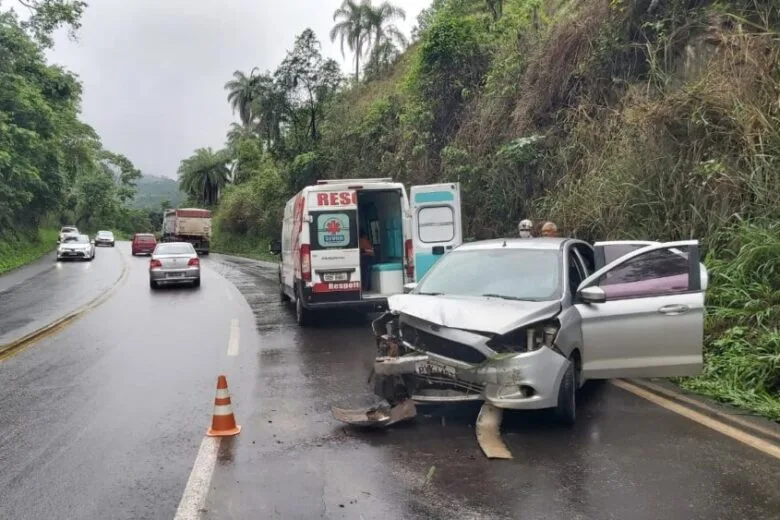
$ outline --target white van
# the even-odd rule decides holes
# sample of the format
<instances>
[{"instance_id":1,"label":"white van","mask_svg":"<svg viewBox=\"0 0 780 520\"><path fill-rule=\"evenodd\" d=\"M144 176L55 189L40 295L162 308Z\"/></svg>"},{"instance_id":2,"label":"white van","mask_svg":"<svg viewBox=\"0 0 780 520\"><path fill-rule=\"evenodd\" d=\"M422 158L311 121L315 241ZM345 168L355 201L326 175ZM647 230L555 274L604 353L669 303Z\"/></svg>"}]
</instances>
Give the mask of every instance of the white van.
<instances>
[{"instance_id":1,"label":"white van","mask_svg":"<svg viewBox=\"0 0 780 520\"><path fill-rule=\"evenodd\" d=\"M404 284L420 279L442 255L462 243L462 230L459 183L413 186L408 198L404 185L389 178L320 180L314 185L306 187L287 202L284 213L281 240L271 244L271 252L281 255L279 273L281 297L295 303L297 322L304 326L313 312L319 309L348 308L369 311L381 311L387 309L387 296L402 293ZM374 256L362 255L359 245L363 234L373 247Z\"/></svg>"}]
</instances>

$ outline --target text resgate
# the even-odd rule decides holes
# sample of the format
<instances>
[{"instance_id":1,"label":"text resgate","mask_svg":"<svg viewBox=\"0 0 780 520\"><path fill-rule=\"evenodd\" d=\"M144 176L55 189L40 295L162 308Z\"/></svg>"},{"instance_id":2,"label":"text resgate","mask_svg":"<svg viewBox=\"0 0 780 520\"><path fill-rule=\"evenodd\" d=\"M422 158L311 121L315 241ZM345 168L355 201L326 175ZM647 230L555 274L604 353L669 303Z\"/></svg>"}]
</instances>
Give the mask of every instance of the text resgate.
<instances>
[{"instance_id":1,"label":"text resgate","mask_svg":"<svg viewBox=\"0 0 780 520\"><path fill-rule=\"evenodd\" d=\"M357 191L340 191L338 192L318 192L314 194L314 200L316 207L332 207L353 206L357 204Z\"/></svg>"}]
</instances>

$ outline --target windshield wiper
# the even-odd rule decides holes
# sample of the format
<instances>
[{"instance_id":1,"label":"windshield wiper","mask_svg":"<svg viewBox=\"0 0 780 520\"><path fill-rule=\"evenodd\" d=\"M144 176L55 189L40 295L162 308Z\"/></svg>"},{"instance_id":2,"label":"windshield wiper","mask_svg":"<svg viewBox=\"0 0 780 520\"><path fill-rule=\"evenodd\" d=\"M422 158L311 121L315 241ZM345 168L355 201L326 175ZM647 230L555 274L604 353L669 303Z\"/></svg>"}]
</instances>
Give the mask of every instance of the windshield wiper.
<instances>
[{"instance_id":1,"label":"windshield wiper","mask_svg":"<svg viewBox=\"0 0 780 520\"><path fill-rule=\"evenodd\" d=\"M434 296L443 295L443 293L441 292L419 292L415 294L421 295L425 295Z\"/></svg>"},{"instance_id":2,"label":"windshield wiper","mask_svg":"<svg viewBox=\"0 0 780 520\"><path fill-rule=\"evenodd\" d=\"M491 297L503 299L507 300L524 301L524 299L522 298L505 295L488 293L489 294L483 294L480 296L485 297Z\"/></svg>"}]
</instances>

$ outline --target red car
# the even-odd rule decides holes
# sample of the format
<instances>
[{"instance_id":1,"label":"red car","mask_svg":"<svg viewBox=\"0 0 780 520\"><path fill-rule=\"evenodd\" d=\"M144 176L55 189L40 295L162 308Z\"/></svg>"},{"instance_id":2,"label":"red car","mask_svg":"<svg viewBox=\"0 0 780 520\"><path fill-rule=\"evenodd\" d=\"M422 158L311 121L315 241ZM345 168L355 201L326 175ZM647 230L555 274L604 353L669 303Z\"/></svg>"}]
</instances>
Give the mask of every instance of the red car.
<instances>
[{"instance_id":1,"label":"red car","mask_svg":"<svg viewBox=\"0 0 780 520\"><path fill-rule=\"evenodd\" d=\"M155 236L149 233L137 233L132 236L131 249L132 255L143 254L151 254L154 250L157 244Z\"/></svg>"}]
</instances>

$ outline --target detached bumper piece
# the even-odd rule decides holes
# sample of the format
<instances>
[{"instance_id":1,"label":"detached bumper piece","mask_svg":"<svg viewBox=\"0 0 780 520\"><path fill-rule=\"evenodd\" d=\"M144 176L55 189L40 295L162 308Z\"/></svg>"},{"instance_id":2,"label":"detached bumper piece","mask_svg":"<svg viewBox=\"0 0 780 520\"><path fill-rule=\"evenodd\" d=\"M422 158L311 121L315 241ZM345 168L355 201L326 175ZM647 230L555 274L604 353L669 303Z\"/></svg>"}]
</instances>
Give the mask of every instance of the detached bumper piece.
<instances>
[{"instance_id":1,"label":"detached bumper piece","mask_svg":"<svg viewBox=\"0 0 780 520\"><path fill-rule=\"evenodd\" d=\"M333 417L340 421L354 426L365 427L383 428L402 421L413 419L416 415L416 409L413 399L406 399L392 406L389 402L385 401L379 405L360 409L348 409L336 407L331 408Z\"/></svg>"}]
</instances>

